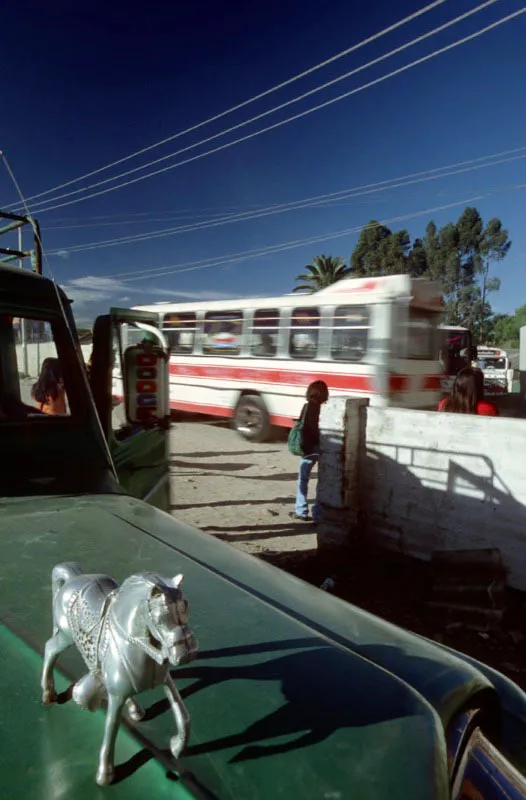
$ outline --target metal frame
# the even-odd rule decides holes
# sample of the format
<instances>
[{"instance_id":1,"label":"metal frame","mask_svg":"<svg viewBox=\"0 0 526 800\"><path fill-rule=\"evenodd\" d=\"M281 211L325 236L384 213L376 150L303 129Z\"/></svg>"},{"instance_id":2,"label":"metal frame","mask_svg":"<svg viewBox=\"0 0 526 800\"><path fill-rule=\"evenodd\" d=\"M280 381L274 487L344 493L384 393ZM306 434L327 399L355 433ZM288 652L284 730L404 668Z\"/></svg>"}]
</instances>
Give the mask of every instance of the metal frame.
<instances>
[{"instance_id":1,"label":"metal frame","mask_svg":"<svg viewBox=\"0 0 526 800\"><path fill-rule=\"evenodd\" d=\"M0 219L9 220L9 223L0 228L0 235L13 231L18 229L18 249L6 248L0 247L0 256L4 256L0 261L0 266L11 266L14 261L19 260L22 268L24 258L30 258L32 270L38 274L42 275L42 251L40 229L38 222L29 216L24 216L5 211L0 211ZM32 228L34 236L34 248L29 250L22 249L22 229L26 224Z\"/></svg>"}]
</instances>

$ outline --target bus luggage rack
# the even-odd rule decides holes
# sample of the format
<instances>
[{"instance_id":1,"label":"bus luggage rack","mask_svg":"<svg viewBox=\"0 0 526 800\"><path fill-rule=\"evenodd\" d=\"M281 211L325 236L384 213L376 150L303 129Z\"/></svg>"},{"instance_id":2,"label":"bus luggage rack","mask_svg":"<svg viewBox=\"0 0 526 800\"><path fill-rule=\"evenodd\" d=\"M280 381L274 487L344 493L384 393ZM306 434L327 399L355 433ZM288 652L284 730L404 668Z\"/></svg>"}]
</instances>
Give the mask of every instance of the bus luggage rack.
<instances>
[{"instance_id":1,"label":"bus luggage rack","mask_svg":"<svg viewBox=\"0 0 526 800\"><path fill-rule=\"evenodd\" d=\"M13 266L13 262L19 261L20 268L23 268L25 259L29 258L32 271L42 275L42 252L40 230L38 222L29 216L24 216L5 211L0 211L0 221L5 220L10 221L0 229L0 236L18 230L18 245L17 249L5 247L0 247L0 266ZM22 231L24 226L28 226L32 229L33 235L34 245L32 249L24 250L22 244ZM2 244L6 240L0 240Z\"/></svg>"}]
</instances>

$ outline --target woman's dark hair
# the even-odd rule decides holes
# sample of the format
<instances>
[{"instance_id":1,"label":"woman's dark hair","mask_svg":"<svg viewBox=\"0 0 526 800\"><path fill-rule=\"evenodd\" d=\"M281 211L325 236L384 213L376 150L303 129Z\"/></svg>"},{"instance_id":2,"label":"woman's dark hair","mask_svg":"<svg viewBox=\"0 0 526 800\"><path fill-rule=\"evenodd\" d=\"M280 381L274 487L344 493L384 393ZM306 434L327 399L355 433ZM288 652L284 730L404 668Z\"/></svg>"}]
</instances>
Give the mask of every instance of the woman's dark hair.
<instances>
[{"instance_id":1,"label":"woman's dark hair","mask_svg":"<svg viewBox=\"0 0 526 800\"><path fill-rule=\"evenodd\" d=\"M476 414L478 403L484 400L484 377L482 371L478 369L468 368L464 368L457 373L452 390L451 395L447 398L442 410L450 412L469 414Z\"/></svg>"},{"instance_id":2,"label":"woman's dark hair","mask_svg":"<svg viewBox=\"0 0 526 800\"><path fill-rule=\"evenodd\" d=\"M39 377L32 389L32 397L40 404L44 404L50 400L55 401L63 389L63 377L59 359L50 357L43 360Z\"/></svg>"},{"instance_id":3,"label":"woman's dark hair","mask_svg":"<svg viewBox=\"0 0 526 800\"><path fill-rule=\"evenodd\" d=\"M307 388L306 397L307 401L316 403L320 405L328 400L329 394L327 385L324 381L318 380L311 383Z\"/></svg>"}]
</instances>

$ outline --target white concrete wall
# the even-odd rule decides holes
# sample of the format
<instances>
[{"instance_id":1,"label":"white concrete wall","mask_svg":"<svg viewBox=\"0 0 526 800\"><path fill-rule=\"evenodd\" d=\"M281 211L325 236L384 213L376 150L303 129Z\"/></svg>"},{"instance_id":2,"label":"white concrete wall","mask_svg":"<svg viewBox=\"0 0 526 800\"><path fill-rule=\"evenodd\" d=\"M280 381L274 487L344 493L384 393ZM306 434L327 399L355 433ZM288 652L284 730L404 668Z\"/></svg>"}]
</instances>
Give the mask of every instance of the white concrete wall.
<instances>
[{"instance_id":1,"label":"white concrete wall","mask_svg":"<svg viewBox=\"0 0 526 800\"><path fill-rule=\"evenodd\" d=\"M330 402L321 417L322 439L322 458L320 466L320 498L327 513L327 528L333 527L339 536L345 526L347 539L354 529L372 543L412 556L429 559L436 550L499 548L507 568L509 586L526 591L526 419L493 418L399 409L364 408L352 411L352 399L343 409ZM328 446L331 436L336 446L338 437L343 451L339 457Z\"/></svg>"},{"instance_id":2,"label":"white concrete wall","mask_svg":"<svg viewBox=\"0 0 526 800\"><path fill-rule=\"evenodd\" d=\"M526 420L481 417L431 412L410 412L402 410L369 408L367 414L366 449L364 469L364 502L368 533L387 546L409 555L430 559L434 550L496 547L500 549L509 572L509 585L526 591Z\"/></svg>"},{"instance_id":3,"label":"white concrete wall","mask_svg":"<svg viewBox=\"0 0 526 800\"><path fill-rule=\"evenodd\" d=\"M57 354L55 344L52 342L38 344L30 344L26 345L27 355L27 376L31 378L37 378L39 374L41 364L46 357L56 357ZM17 345L16 349L19 368L19 372L25 372L24 347L21 345ZM91 353L92 345L81 345L82 352L85 360L87 361Z\"/></svg>"},{"instance_id":4,"label":"white concrete wall","mask_svg":"<svg viewBox=\"0 0 526 800\"><path fill-rule=\"evenodd\" d=\"M519 362L519 369L520 391L522 396L526 401L526 326L522 326L520 329L520 339Z\"/></svg>"}]
</instances>

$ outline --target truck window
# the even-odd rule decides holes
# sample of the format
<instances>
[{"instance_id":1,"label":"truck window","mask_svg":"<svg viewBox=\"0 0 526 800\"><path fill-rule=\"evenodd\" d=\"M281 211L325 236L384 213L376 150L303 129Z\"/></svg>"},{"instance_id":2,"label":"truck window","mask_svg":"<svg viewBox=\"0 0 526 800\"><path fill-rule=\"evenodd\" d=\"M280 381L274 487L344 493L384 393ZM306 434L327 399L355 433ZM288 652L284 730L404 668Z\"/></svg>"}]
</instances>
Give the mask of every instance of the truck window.
<instances>
[{"instance_id":1,"label":"truck window","mask_svg":"<svg viewBox=\"0 0 526 800\"><path fill-rule=\"evenodd\" d=\"M0 320L0 420L11 421L29 418L33 416L62 417L70 416L70 411L66 387L66 377L63 373L63 365L58 353L52 324L46 320L2 316Z\"/></svg>"}]
</instances>

